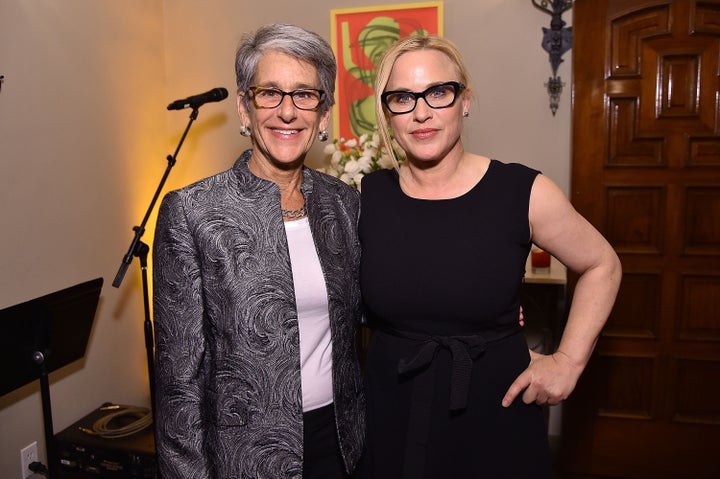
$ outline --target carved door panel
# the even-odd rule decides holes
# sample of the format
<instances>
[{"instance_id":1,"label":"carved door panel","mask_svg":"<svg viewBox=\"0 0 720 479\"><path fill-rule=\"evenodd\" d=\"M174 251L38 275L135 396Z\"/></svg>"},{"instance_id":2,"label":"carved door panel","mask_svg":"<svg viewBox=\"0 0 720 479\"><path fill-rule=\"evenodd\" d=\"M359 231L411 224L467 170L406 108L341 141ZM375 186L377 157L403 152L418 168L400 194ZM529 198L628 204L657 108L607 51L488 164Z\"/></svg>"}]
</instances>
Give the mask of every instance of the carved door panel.
<instances>
[{"instance_id":1,"label":"carved door panel","mask_svg":"<svg viewBox=\"0 0 720 479\"><path fill-rule=\"evenodd\" d=\"M574 477L653 478L720 478L720 266L720 0L576 0L573 8L574 66L572 200L576 208L605 234L618 253L623 265L623 280L617 303L577 390L564 406L562 451L562 467Z\"/></svg>"}]
</instances>

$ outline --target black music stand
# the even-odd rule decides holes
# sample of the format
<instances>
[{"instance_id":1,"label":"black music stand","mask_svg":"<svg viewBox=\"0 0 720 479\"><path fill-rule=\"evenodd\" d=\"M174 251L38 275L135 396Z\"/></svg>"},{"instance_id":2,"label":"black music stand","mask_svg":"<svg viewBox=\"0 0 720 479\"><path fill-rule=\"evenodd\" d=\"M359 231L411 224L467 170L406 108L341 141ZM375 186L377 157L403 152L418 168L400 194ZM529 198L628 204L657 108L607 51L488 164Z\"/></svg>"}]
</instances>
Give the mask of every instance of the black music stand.
<instances>
[{"instance_id":1,"label":"black music stand","mask_svg":"<svg viewBox=\"0 0 720 479\"><path fill-rule=\"evenodd\" d=\"M3 367L0 377L0 396L36 380L40 380L46 449L48 462L47 474L50 479L55 477L58 464L54 436L48 374L84 357L97 307L103 282L101 277L4 309L0 311L0 363Z\"/></svg>"}]
</instances>

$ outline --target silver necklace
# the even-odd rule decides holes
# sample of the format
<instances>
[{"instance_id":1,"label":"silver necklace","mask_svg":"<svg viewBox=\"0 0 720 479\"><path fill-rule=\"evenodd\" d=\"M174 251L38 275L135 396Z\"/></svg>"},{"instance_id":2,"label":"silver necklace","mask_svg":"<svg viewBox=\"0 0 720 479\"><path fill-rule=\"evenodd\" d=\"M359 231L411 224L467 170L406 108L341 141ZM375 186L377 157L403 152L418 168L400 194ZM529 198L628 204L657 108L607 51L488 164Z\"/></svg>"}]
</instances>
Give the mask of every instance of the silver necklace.
<instances>
[{"instance_id":1,"label":"silver necklace","mask_svg":"<svg viewBox=\"0 0 720 479\"><path fill-rule=\"evenodd\" d=\"M281 209L281 213L283 218L290 219L298 219L307 216L307 209L304 204L300 209L291 210Z\"/></svg>"}]
</instances>

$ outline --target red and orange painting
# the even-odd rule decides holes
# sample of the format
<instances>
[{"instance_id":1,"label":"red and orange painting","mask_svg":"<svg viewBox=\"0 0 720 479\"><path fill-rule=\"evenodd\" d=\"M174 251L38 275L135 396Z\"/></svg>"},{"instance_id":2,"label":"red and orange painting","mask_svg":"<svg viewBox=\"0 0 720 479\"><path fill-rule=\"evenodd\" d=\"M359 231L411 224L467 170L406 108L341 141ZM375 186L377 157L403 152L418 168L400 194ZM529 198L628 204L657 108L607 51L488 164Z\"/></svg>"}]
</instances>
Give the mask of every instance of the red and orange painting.
<instances>
[{"instance_id":1,"label":"red and orange painting","mask_svg":"<svg viewBox=\"0 0 720 479\"><path fill-rule=\"evenodd\" d=\"M443 35L442 2L424 2L381 6L331 10L331 42L338 61L338 76L336 88L336 103L333 114L334 137L347 139L373 133L376 124L374 109L374 84L377 65L386 49L400 38L414 34L430 34Z\"/></svg>"}]
</instances>

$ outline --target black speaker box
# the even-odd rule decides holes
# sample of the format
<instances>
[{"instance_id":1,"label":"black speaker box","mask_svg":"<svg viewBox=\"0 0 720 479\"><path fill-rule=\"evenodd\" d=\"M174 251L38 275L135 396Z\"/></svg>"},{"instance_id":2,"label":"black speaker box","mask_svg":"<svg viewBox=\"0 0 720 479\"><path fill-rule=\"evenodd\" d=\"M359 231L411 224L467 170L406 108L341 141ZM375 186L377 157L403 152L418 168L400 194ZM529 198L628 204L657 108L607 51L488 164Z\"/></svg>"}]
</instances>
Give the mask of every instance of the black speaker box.
<instances>
[{"instance_id":1,"label":"black speaker box","mask_svg":"<svg viewBox=\"0 0 720 479\"><path fill-rule=\"evenodd\" d=\"M92 429L94 423L111 412L100 408L109 404L105 404L55 435L59 461L57 469L61 479L134 478L154 479L158 478L156 462L154 435L152 425L131 435L117 438L105 438L83 432L82 428Z\"/></svg>"}]
</instances>

